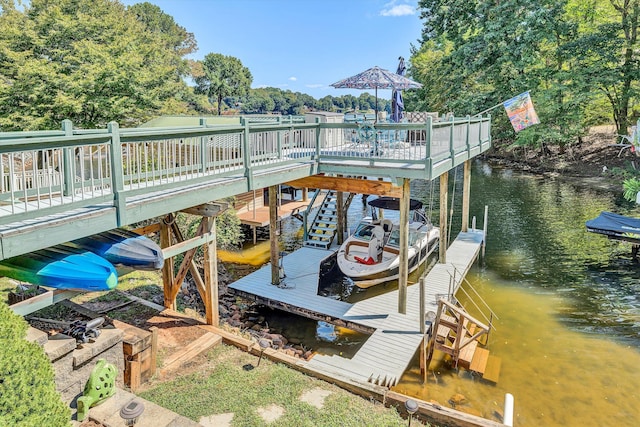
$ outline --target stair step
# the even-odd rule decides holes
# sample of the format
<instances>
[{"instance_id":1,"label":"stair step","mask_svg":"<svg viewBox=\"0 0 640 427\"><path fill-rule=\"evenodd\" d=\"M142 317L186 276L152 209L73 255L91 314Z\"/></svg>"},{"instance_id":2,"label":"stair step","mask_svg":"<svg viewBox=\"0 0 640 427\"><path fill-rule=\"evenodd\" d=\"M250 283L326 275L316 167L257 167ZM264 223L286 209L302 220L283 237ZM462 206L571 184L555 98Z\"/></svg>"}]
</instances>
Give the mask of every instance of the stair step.
<instances>
[{"instance_id":1,"label":"stair step","mask_svg":"<svg viewBox=\"0 0 640 427\"><path fill-rule=\"evenodd\" d=\"M469 369L480 374L484 374L489 356L489 351L483 348L476 348L473 358L470 365Z\"/></svg>"},{"instance_id":2,"label":"stair step","mask_svg":"<svg viewBox=\"0 0 640 427\"><path fill-rule=\"evenodd\" d=\"M483 376L483 379L497 384L499 378L501 366L501 358L496 356L489 356L488 359Z\"/></svg>"}]
</instances>

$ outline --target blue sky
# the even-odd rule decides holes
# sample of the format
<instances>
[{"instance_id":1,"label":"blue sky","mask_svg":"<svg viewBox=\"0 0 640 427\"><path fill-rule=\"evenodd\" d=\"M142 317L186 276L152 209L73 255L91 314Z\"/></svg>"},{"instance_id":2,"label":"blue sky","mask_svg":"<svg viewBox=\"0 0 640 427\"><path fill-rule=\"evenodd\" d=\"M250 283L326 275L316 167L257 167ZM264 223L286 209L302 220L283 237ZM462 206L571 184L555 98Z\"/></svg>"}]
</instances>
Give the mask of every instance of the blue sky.
<instances>
[{"instance_id":1,"label":"blue sky","mask_svg":"<svg viewBox=\"0 0 640 427\"><path fill-rule=\"evenodd\" d=\"M418 48L423 24L416 9L417 0L323 0L319 1L301 0L148 0L173 17L177 23L196 36L198 51L192 55L192 59L201 59L208 53L217 53L237 57L253 74L253 88L269 86L308 94L319 100L326 95L339 96L350 93L358 96L362 91L332 88L330 84L375 66L396 72L399 56L409 59L412 44ZM379 90L379 97L391 98L391 91ZM123 0L123 4L130 5L141 1Z\"/></svg>"}]
</instances>

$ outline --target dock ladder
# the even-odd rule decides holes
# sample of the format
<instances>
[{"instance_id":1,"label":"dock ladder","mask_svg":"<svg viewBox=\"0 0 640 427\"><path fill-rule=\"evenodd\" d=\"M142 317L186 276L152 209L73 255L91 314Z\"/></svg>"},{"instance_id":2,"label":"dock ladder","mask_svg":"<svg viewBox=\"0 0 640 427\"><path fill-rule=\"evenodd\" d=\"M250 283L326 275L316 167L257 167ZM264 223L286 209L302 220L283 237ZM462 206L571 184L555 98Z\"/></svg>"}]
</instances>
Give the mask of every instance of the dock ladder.
<instances>
[{"instance_id":1,"label":"dock ladder","mask_svg":"<svg viewBox=\"0 0 640 427\"><path fill-rule=\"evenodd\" d=\"M325 194L324 199L317 212L313 221L309 224L305 213L303 224L304 234L304 246L328 249L331 245L337 232L338 215L337 202L337 195L336 191L330 190L318 190L314 195L307 210L309 213L320 193ZM353 192L348 194L344 201L344 212L346 212L354 196Z\"/></svg>"}]
</instances>

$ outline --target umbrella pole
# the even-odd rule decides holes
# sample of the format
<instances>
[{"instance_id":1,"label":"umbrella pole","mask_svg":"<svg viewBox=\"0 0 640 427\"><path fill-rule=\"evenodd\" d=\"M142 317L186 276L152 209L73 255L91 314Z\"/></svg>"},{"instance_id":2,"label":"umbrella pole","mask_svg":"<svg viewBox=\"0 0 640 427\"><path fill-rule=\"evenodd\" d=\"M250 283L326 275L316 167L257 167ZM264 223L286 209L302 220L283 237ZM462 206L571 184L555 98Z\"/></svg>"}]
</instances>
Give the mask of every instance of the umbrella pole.
<instances>
[{"instance_id":1,"label":"umbrella pole","mask_svg":"<svg viewBox=\"0 0 640 427\"><path fill-rule=\"evenodd\" d=\"M377 85L375 88L375 107L374 112L375 114L374 123L378 124L377 123L378 115L378 100L377 89Z\"/></svg>"}]
</instances>

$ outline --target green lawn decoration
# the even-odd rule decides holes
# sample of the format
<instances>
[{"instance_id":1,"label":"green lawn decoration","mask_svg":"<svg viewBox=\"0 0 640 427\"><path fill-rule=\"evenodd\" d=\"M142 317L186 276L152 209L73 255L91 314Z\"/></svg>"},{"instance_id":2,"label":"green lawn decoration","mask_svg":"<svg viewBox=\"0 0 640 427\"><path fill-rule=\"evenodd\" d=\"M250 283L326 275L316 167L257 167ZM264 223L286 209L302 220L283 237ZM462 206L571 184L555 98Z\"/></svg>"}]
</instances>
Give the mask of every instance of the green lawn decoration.
<instances>
[{"instance_id":1,"label":"green lawn decoration","mask_svg":"<svg viewBox=\"0 0 640 427\"><path fill-rule=\"evenodd\" d=\"M115 394L115 381L117 374L117 370L115 366L104 359L99 359L90 376L85 386L83 395L77 399L77 420L82 421L86 416L89 408L99 404Z\"/></svg>"}]
</instances>

